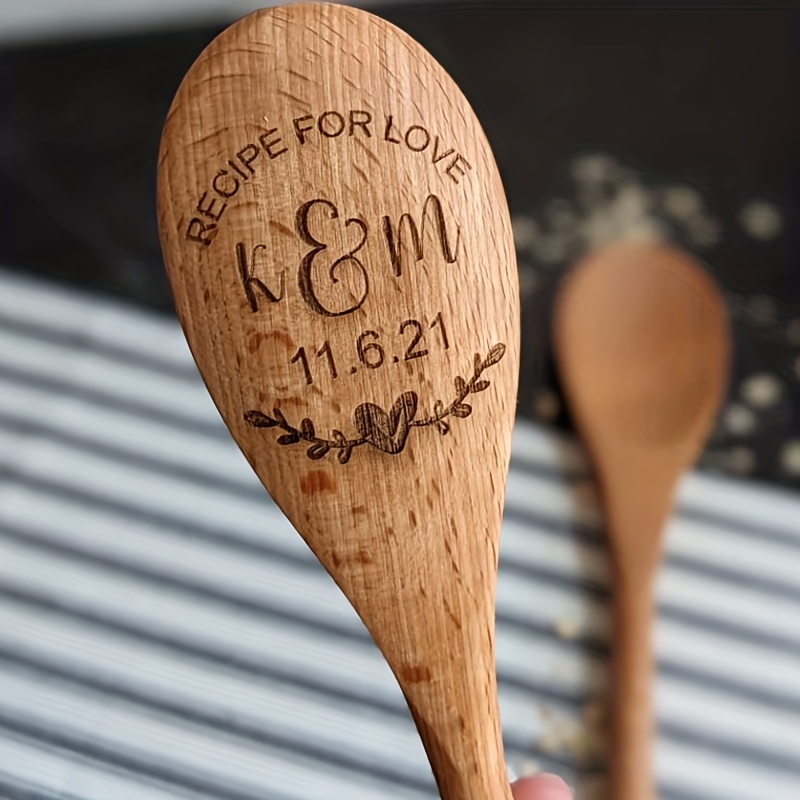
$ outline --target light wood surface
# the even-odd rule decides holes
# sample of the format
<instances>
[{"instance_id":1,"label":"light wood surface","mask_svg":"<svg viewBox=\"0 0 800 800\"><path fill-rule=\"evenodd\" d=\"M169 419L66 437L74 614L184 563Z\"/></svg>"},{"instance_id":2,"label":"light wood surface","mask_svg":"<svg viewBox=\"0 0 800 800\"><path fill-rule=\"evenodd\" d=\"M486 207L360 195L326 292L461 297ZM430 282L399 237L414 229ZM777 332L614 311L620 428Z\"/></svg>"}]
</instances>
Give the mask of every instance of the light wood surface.
<instances>
[{"instance_id":1,"label":"light wood surface","mask_svg":"<svg viewBox=\"0 0 800 800\"><path fill-rule=\"evenodd\" d=\"M307 4L257 11L226 30L202 52L179 88L165 125L159 159L158 208L162 246L178 313L196 362L223 418L253 469L356 609L388 661L407 699L445 800L510 799L498 719L493 645L497 546L516 397L519 352L518 287L509 215L496 165L474 113L451 79L418 44L391 25L367 13L339 6Z\"/></svg>"},{"instance_id":2,"label":"light wood surface","mask_svg":"<svg viewBox=\"0 0 800 800\"><path fill-rule=\"evenodd\" d=\"M670 513L677 480L698 456L721 400L726 376L729 346L726 314L720 294L701 266L685 253L665 244L626 242L608 246L587 256L567 278L556 305L555 344L559 370L575 422L589 449L602 486L611 549L614 603L614 665L613 732L610 755L611 795L616 800L649 800L655 796L651 760L653 725L651 692L653 667L651 642L654 584L661 553L663 528Z\"/></svg>"}]
</instances>

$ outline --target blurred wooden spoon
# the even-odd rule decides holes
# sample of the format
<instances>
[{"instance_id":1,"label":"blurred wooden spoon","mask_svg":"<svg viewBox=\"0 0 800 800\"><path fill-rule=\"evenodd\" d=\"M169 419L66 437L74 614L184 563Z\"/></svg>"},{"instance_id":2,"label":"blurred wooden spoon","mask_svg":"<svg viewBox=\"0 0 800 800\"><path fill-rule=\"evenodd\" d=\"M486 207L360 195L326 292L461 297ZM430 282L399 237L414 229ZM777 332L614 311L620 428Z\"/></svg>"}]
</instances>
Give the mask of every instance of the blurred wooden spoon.
<instances>
[{"instance_id":1,"label":"blurred wooden spoon","mask_svg":"<svg viewBox=\"0 0 800 800\"><path fill-rule=\"evenodd\" d=\"M516 399L519 329L517 272L509 216L498 171L479 123L460 90L425 50L394 26L363 11L329 4L301 4L255 12L225 31L201 53L177 92L165 125L159 158L158 199L160 238L178 313L196 362L226 424L259 478L355 607L397 677L418 727L444 800L510 800L497 711L493 636L498 540Z\"/></svg>"},{"instance_id":2,"label":"blurred wooden spoon","mask_svg":"<svg viewBox=\"0 0 800 800\"><path fill-rule=\"evenodd\" d=\"M614 603L614 690L610 796L617 800L651 800L655 795L651 759L653 722L651 696L652 674L651 631L655 577L661 554L663 529L671 509L676 482L699 454L723 395L730 345L723 299L706 273L690 256L666 244L631 242L611 245L588 255L567 278L557 301L554 330L556 359L570 409L595 465L603 493L611 549Z\"/></svg>"}]
</instances>

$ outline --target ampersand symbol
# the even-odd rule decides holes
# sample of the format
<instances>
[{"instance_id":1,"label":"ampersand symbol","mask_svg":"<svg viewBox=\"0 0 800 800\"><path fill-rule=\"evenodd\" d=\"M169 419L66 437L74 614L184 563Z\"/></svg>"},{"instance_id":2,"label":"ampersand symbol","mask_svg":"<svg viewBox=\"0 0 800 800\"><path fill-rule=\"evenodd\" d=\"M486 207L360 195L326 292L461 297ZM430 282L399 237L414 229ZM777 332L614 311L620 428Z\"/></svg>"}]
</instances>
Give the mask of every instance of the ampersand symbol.
<instances>
[{"instance_id":1,"label":"ampersand symbol","mask_svg":"<svg viewBox=\"0 0 800 800\"><path fill-rule=\"evenodd\" d=\"M308 218L311 208L319 204L328 208L330 219L336 219L340 216L337 207L326 199L315 199L305 203L297 209L295 221L296 229L299 237L312 247L303 258L298 271L298 286L302 297L312 310L323 316L341 316L354 312L364 303L369 291L369 280L367 272L363 264L355 255L365 244L367 236L367 224L359 218L348 218L345 222L345 228L355 224L361 231L361 238L357 245L332 263L329 270L330 283L338 283L337 270L350 261L360 273L363 280L363 292L356 303L342 310L335 311L324 307L317 296L312 275L312 266L315 259L320 252L327 249L328 245L316 239L308 230Z\"/></svg>"}]
</instances>

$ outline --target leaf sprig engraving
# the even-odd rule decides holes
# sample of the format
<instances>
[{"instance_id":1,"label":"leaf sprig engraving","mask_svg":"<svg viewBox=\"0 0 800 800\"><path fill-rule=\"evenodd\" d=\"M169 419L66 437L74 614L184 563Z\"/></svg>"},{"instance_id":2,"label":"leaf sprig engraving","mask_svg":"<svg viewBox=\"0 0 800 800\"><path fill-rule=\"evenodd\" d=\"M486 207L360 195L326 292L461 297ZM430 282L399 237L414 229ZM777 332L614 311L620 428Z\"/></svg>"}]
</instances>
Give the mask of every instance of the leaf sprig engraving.
<instances>
[{"instance_id":1,"label":"leaf sprig engraving","mask_svg":"<svg viewBox=\"0 0 800 800\"><path fill-rule=\"evenodd\" d=\"M500 361L506 353L506 345L499 343L491 348L484 358L475 353L472 377L468 380L459 375L454 378L455 397L447 406L441 399L435 402L431 416L417 419L418 397L414 391L405 392L397 398L388 412L373 403L362 403L355 409L353 423L360 436L349 439L340 429L331 429L328 438L318 436L315 425L310 418L303 418L298 428L291 425L278 407L273 408L271 415L259 410L250 410L244 413L244 422L255 428L278 428L285 432L276 439L279 445L287 446L303 442L309 445L305 454L312 460L322 459L331 451L335 452L339 463L347 464L355 448L367 444L389 454L397 454L403 450L411 428L434 426L442 436L450 432L449 417L466 418L472 413L472 406L464 401L469 395L485 391L491 384L489 380L482 377L484 371Z\"/></svg>"}]
</instances>

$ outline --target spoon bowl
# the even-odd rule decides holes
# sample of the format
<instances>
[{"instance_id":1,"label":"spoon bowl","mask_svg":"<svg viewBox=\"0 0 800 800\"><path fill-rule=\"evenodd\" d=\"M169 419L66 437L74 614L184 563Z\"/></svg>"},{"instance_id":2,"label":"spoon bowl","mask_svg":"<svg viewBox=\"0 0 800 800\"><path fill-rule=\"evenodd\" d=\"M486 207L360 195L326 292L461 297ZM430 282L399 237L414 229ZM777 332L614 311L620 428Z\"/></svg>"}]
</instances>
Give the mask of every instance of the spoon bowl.
<instances>
[{"instance_id":1,"label":"spoon bowl","mask_svg":"<svg viewBox=\"0 0 800 800\"><path fill-rule=\"evenodd\" d=\"M430 55L404 33L366 12L329 4L303 4L258 11L228 28L204 50L183 80L166 119L159 156L158 209L162 248L179 318L206 385L232 435L264 485L353 605L396 675L424 742L443 800L510 800L497 709L493 638L498 539L516 398L519 351L518 286L509 216L498 171L479 123L459 89Z\"/></svg>"}]
</instances>

